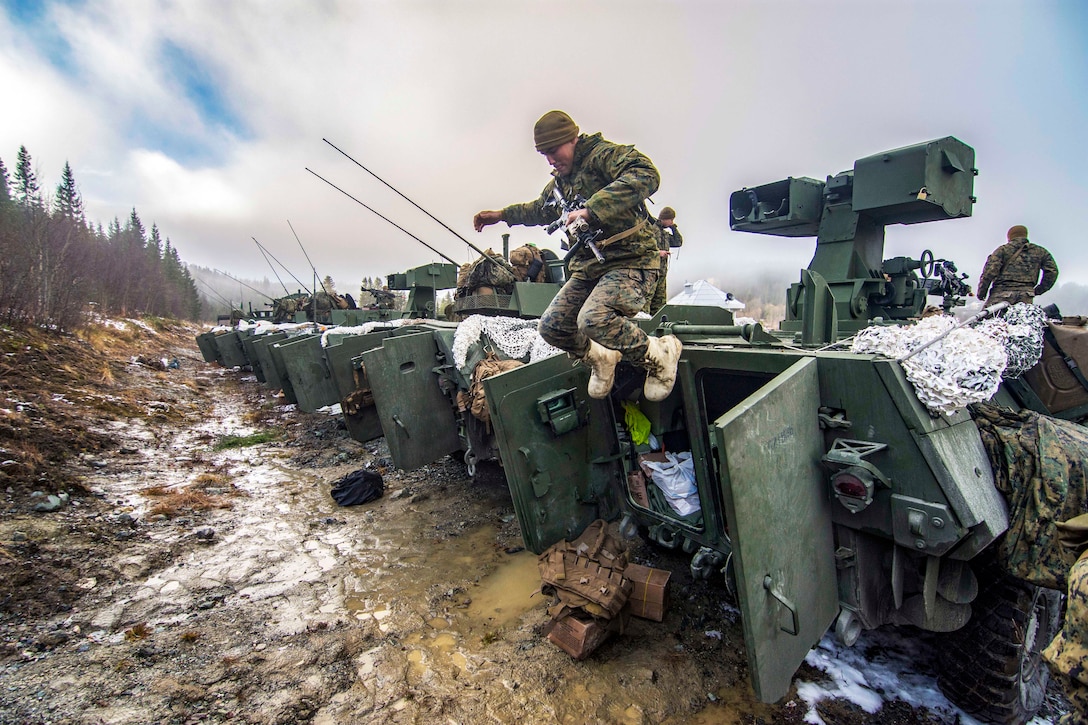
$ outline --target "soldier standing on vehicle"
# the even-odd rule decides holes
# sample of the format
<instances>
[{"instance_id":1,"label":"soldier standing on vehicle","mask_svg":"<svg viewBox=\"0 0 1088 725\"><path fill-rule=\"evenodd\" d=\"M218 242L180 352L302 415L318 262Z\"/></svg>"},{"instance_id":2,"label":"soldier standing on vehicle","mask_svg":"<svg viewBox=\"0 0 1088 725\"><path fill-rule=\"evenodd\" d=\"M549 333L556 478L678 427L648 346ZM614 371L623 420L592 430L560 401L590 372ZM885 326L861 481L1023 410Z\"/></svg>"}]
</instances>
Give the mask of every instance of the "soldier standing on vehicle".
<instances>
[{"instance_id":1,"label":"soldier standing on vehicle","mask_svg":"<svg viewBox=\"0 0 1088 725\"><path fill-rule=\"evenodd\" d=\"M535 146L553 168L553 177L537 200L477 213L473 219L476 231L503 220L509 225L548 225L565 213L552 202L557 188L563 199L585 198L585 206L567 213L567 225L581 221L604 233L597 245L603 261L585 244L574 251L569 262L569 278L540 319L539 332L545 341L586 362L592 368L588 394L595 398L607 397L613 384L616 365L623 359L648 370L643 394L650 400L662 400L672 391L682 344L676 336L650 337L630 319L644 308L657 283L660 267L656 236L644 200L658 189L660 176L651 160L632 146L616 144L602 138L601 133L581 134L570 116L561 111L549 111L536 122L534 129Z\"/></svg>"},{"instance_id":2,"label":"soldier standing on vehicle","mask_svg":"<svg viewBox=\"0 0 1088 725\"><path fill-rule=\"evenodd\" d=\"M648 304L646 310L651 316L655 315L665 304L667 300L667 274L671 248L682 247L683 239L675 223L675 209L667 206L662 209L654 226L654 230L657 235L659 260L661 265L658 281L651 299Z\"/></svg>"},{"instance_id":3,"label":"soldier standing on vehicle","mask_svg":"<svg viewBox=\"0 0 1088 725\"><path fill-rule=\"evenodd\" d=\"M1025 226L1017 225L1010 228L1007 233L1007 242L996 249L988 258L979 279L977 298L985 301L987 306L1006 301L1011 305L1019 303L1032 303L1034 296L1042 295L1053 287L1058 277L1058 268L1051 254L1043 247L1030 243L1027 238L1028 232Z\"/></svg>"}]
</instances>

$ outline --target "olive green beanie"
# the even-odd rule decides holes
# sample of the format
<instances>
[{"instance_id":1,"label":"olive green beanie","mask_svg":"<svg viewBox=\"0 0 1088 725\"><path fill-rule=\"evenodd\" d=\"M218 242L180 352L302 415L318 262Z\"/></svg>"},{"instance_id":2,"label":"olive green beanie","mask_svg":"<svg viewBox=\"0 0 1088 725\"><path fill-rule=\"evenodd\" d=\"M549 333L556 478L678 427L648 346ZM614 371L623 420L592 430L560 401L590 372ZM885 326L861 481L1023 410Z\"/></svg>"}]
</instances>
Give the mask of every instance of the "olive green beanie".
<instances>
[{"instance_id":1,"label":"olive green beanie","mask_svg":"<svg viewBox=\"0 0 1088 725\"><path fill-rule=\"evenodd\" d=\"M663 221L666 220L675 219L676 215L675 210L671 207L665 206L661 211L658 218Z\"/></svg>"},{"instance_id":2,"label":"olive green beanie","mask_svg":"<svg viewBox=\"0 0 1088 725\"><path fill-rule=\"evenodd\" d=\"M568 142L577 138L579 129L568 114L554 109L543 115L536 123L534 127L534 135L535 147L538 152L543 152Z\"/></svg>"}]
</instances>

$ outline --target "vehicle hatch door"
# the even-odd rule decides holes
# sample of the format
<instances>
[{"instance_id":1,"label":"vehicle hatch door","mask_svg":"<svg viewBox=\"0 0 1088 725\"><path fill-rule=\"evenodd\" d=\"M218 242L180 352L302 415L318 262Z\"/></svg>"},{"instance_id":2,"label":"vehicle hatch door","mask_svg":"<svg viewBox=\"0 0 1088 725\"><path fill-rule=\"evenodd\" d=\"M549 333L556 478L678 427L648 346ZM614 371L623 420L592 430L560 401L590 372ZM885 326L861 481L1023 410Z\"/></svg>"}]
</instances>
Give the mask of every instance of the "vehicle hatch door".
<instances>
[{"instance_id":1,"label":"vehicle hatch door","mask_svg":"<svg viewBox=\"0 0 1088 725\"><path fill-rule=\"evenodd\" d=\"M803 358L715 421L714 432L726 518L733 547L733 563L753 689L762 702L774 702L787 694L795 671L813 645L820 640L838 612L838 601L829 495L818 464L824 449L818 423L819 395L816 358Z\"/></svg>"},{"instance_id":2,"label":"vehicle hatch door","mask_svg":"<svg viewBox=\"0 0 1088 725\"><path fill-rule=\"evenodd\" d=\"M587 365L574 365L566 355L558 355L484 379L484 388L506 476L526 547L538 554L559 540L576 538L594 519L605 517L616 508L611 483L621 464L610 452L615 440L610 412L605 404L590 400L587 393L589 370Z\"/></svg>"},{"instance_id":3,"label":"vehicle hatch door","mask_svg":"<svg viewBox=\"0 0 1088 725\"><path fill-rule=\"evenodd\" d=\"M364 352L361 356L383 431L395 465L403 470L412 470L459 450L461 446L454 409L450 399L441 391L434 369L438 364L438 347L433 333L429 330L421 333L387 337L380 348Z\"/></svg>"}]
</instances>

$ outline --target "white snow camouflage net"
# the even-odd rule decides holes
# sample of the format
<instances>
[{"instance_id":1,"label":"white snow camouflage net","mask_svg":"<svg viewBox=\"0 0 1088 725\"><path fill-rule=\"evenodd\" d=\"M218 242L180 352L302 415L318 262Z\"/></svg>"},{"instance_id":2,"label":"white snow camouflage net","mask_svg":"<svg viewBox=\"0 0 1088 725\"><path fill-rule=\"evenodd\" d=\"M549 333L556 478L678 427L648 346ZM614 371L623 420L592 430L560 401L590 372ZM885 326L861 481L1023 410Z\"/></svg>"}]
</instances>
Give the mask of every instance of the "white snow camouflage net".
<instances>
[{"instance_id":1,"label":"white snow camouflage net","mask_svg":"<svg viewBox=\"0 0 1088 725\"><path fill-rule=\"evenodd\" d=\"M341 326L329 328L322 333L321 344L323 348L328 346L328 340L330 332L337 335L357 335L368 334L372 332L376 329L382 329L390 327L397 327L414 324L418 324L427 321L416 318L398 318L393 320L383 321L373 321L364 323L358 326Z\"/></svg>"},{"instance_id":2,"label":"white snow camouflage net","mask_svg":"<svg viewBox=\"0 0 1088 725\"><path fill-rule=\"evenodd\" d=\"M946 337L901 363L907 378L911 382L920 401L934 414L950 414L972 403L989 400L996 392L1010 360L1015 363L1015 376L1035 365L1041 355L1044 318L1041 307L1019 304L1011 307L1004 318L994 318L983 321L974 328L966 326L952 331ZM952 316L941 315L923 319L913 326L876 326L867 328L858 333L851 346L851 352L880 354L893 359L900 359L956 326L956 320ZM1037 312L1019 309L1032 306Z\"/></svg>"},{"instance_id":3,"label":"white snow camouflage net","mask_svg":"<svg viewBox=\"0 0 1088 725\"><path fill-rule=\"evenodd\" d=\"M469 349L484 333L506 355L511 359L524 360L527 354L531 363L563 352L544 341L540 336L537 329L538 323L536 319L526 320L517 318L473 315L460 322L455 333L453 348L455 366L461 369L465 366Z\"/></svg>"}]
</instances>

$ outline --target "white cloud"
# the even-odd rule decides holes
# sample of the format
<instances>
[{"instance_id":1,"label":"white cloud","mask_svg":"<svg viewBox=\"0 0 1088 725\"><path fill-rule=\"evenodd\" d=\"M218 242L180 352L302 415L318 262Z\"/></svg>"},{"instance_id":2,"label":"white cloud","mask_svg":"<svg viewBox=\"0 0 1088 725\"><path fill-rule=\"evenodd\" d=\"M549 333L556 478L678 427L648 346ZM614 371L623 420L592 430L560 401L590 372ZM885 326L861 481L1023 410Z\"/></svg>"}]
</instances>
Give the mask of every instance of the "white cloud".
<instances>
[{"instance_id":1,"label":"white cloud","mask_svg":"<svg viewBox=\"0 0 1088 725\"><path fill-rule=\"evenodd\" d=\"M713 275L727 289L755 272L774 268L792 280L811 257L816 240L759 237L728 231L728 193L792 175L822 177L850 168L855 158L952 134L977 149L977 204L973 218L888 229L886 257L932 251L955 260L974 282L986 257L1013 223L1023 223L1057 256L1063 280L1088 283L1088 259L1079 250L1078 216L1055 208L1088 192L1076 129L1084 127L1083 76L1068 38L1052 31L1063 21L1059 3L991 4L616 2L386 2L374 1L247 3L99 0L52 10L82 72L79 80L59 76L1 16L0 82L24 100L0 118L0 155L7 164L24 142L52 185L69 158L94 219L125 218L133 206L174 241L183 259L247 276L266 276L268 266L249 240L254 236L308 271L285 220L291 219L318 269L335 269L342 283L429 262L439 257L304 171L308 166L460 262L476 255L463 243L322 142L328 138L478 246L501 246L501 224L478 235L470 228L474 212L536 197L547 178L547 166L531 147L531 125L544 110L564 107L584 129L639 146L655 160L664 175L656 204L675 206L687 243L669 271L674 284ZM208 125L158 64L157 46L164 38L186 49L207 68L248 134L236 139ZM208 144L199 162L162 156L170 151L126 137L133 118L143 116ZM512 244L530 241L558 248L541 230L513 228ZM1012 35L1026 47L1046 47L1039 53L1009 53Z\"/></svg>"}]
</instances>

